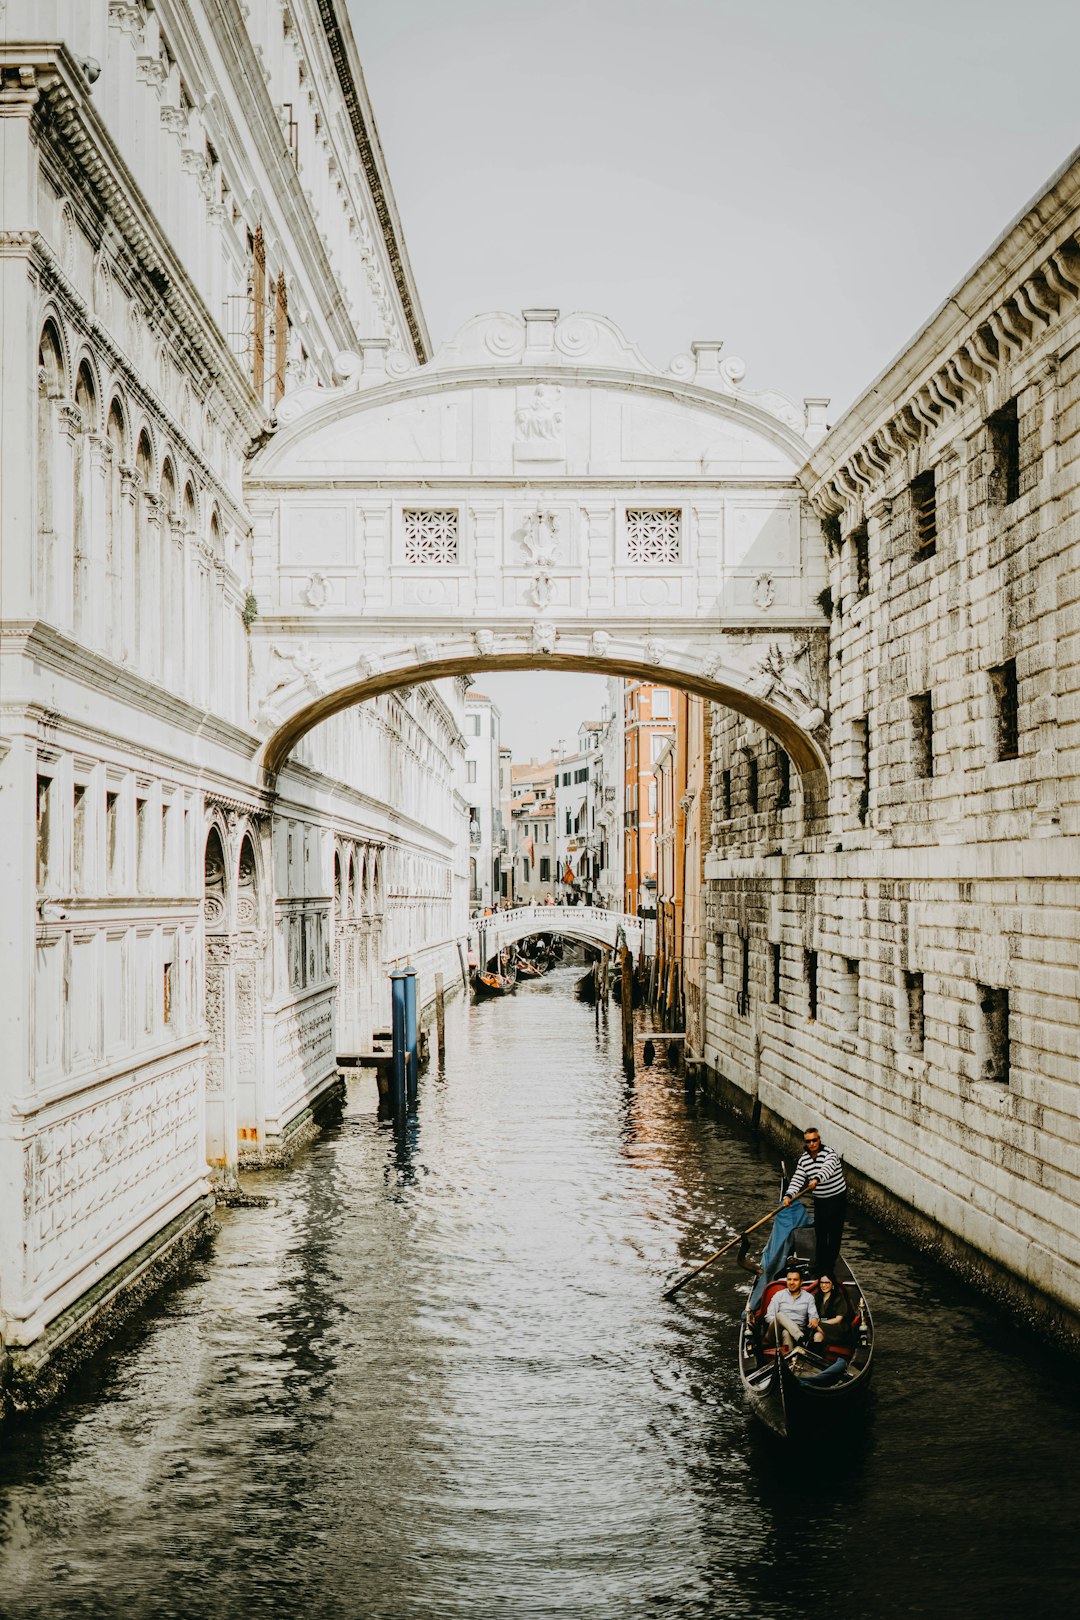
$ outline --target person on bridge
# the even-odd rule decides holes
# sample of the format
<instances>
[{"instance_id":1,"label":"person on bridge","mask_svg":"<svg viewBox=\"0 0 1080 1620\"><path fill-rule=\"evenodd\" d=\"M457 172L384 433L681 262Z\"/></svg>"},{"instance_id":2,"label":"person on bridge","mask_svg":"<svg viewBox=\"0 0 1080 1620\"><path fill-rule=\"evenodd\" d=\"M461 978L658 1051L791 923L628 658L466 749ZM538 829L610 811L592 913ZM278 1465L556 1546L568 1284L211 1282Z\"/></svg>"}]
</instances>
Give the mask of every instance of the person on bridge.
<instances>
[{"instance_id":1,"label":"person on bridge","mask_svg":"<svg viewBox=\"0 0 1080 1620\"><path fill-rule=\"evenodd\" d=\"M822 1143L818 1128L810 1127L804 1133L805 1150L798 1161L782 1202L786 1207L804 1191L812 1192L814 1199L815 1261L818 1274L827 1273L831 1275L840 1249L846 1215L847 1189L840 1155Z\"/></svg>"}]
</instances>

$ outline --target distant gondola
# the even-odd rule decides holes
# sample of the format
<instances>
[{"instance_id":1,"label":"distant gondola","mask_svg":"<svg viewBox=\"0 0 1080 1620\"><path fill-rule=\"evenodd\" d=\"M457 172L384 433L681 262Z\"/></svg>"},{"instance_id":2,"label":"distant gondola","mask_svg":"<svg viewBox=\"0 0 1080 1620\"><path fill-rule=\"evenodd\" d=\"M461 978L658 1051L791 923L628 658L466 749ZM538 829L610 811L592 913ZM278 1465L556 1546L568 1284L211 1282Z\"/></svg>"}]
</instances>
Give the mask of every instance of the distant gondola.
<instances>
[{"instance_id":1,"label":"distant gondola","mask_svg":"<svg viewBox=\"0 0 1080 1620\"><path fill-rule=\"evenodd\" d=\"M519 978L536 979L544 977L544 969L538 964L523 958L519 958L516 965Z\"/></svg>"},{"instance_id":2,"label":"distant gondola","mask_svg":"<svg viewBox=\"0 0 1080 1620\"><path fill-rule=\"evenodd\" d=\"M507 995L516 987L516 979L503 974L486 972L477 973L474 978L473 985L474 993L478 999Z\"/></svg>"},{"instance_id":3,"label":"distant gondola","mask_svg":"<svg viewBox=\"0 0 1080 1620\"><path fill-rule=\"evenodd\" d=\"M765 1325L765 1313L772 1295L784 1287L787 1269L796 1268L802 1273L805 1287L818 1298L817 1280L812 1258L812 1227L793 1232L794 1247L773 1257L766 1282L755 1287L739 1336L738 1359L739 1373L751 1410L775 1433L784 1438L822 1429L826 1434L833 1419L857 1409L867 1393L871 1375L874 1343L873 1321L860 1285L842 1255L833 1267L833 1280L845 1293L853 1318L853 1344L808 1343L791 1355L781 1352L773 1328ZM817 1382L813 1375L828 1369L831 1382Z\"/></svg>"}]
</instances>

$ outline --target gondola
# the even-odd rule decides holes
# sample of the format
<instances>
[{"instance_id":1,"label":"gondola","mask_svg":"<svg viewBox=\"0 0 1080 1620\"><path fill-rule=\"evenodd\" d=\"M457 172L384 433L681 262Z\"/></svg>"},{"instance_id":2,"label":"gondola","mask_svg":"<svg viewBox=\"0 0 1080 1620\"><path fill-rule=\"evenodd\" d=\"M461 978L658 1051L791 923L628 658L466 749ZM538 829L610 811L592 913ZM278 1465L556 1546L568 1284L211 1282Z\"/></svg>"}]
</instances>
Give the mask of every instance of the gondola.
<instances>
[{"instance_id":1,"label":"gondola","mask_svg":"<svg viewBox=\"0 0 1080 1620\"><path fill-rule=\"evenodd\" d=\"M519 958L516 965L519 978L532 979L542 978L545 970L538 964L523 958Z\"/></svg>"},{"instance_id":2,"label":"gondola","mask_svg":"<svg viewBox=\"0 0 1080 1620\"><path fill-rule=\"evenodd\" d=\"M504 974L488 972L477 972L474 977L473 986L475 996L479 999L506 995L512 992L516 985L516 980Z\"/></svg>"},{"instance_id":3,"label":"gondola","mask_svg":"<svg viewBox=\"0 0 1080 1620\"><path fill-rule=\"evenodd\" d=\"M752 1293L739 1336L738 1370L751 1411L777 1435L784 1438L820 1431L825 1435L836 1418L858 1410L867 1392L873 1365L874 1333L873 1320L861 1286L845 1259L839 1256L833 1269L834 1282L844 1290L854 1318L852 1346L807 1344L789 1355L782 1351L772 1329L765 1327L765 1312L773 1294L784 1287L787 1270L797 1266L804 1278L804 1286L817 1297L817 1280L813 1260L813 1228L803 1226L790 1233L790 1247L778 1246ZM771 1238L762 1260L766 1260L775 1242ZM829 1381L817 1382L815 1375L825 1372Z\"/></svg>"}]
</instances>

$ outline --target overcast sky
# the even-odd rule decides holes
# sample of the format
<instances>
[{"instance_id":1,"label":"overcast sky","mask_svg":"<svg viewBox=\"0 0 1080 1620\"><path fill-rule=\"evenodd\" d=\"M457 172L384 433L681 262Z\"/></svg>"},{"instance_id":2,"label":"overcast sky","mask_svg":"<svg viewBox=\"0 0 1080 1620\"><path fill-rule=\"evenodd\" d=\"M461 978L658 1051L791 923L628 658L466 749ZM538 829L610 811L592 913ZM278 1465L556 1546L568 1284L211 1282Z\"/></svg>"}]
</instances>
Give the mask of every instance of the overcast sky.
<instances>
[{"instance_id":1,"label":"overcast sky","mask_svg":"<svg viewBox=\"0 0 1080 1620\"><path fill-rule=\"evenodd\" d=\"M614 319L652 362L663 367L696 338L720 339L747 363L746 385L833 399L833 421L903 345L1080 140L1080 0L654 0L347 0L426 318L436 344L481 310L544 306L598 310ZM552 713L552 743L604 697L586 684L578 706ZM535 697L505 698L502 676L483 683L506 709L516 753L513 711L535 712Z\"/></svg>"}]
</instances>

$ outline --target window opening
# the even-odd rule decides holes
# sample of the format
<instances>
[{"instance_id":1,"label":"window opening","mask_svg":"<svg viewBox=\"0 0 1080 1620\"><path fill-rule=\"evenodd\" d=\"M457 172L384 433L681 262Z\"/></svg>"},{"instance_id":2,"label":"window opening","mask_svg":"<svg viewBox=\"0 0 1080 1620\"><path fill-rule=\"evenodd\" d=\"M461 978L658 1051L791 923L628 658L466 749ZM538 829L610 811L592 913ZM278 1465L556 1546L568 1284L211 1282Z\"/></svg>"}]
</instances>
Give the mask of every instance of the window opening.
<instances>
[{"instance_id":1,"label":"window opening","mask_svg":"<svg viewBox=\"0 0 1080 1620\"><path fill-rule=\"evenodd\" d=\"M911 1052L920 1053L924 1050L925 1028L923 973L918 971L905 971L903 975L907 1009L908 1044Z\"/></svg>"},{"instance_id":2,"label":"window opening","mask_svg":"<svg viewBox=\"0 0 1080 1620\"><path fill-rule=\"evenodd\" d=\"M927 778L934 776L933 721L932 697L929 692L913 695L909 700L912 735L912 767L916 777Z\"/></svg>"},{"instance_id":3,"label":"window opening","mask_svg":"<svg viewBox=\"0 0 1080 1620\"><path fill-rule=\"evenodd\" d=\"M1005 1085L1010 1083L1009 993L1007 989L979 984L978 997L981 1020L979 1048L979 1078L985 1081Z\"/></svg>"},{"instance_id":4,"label":"window opening","mask_svg":"<svg viewBox=\"0 0 1080 1620\"><path fill-rule=\"evenodd\" d=\"M916 476L911 485L913 528L913 556L915 561L921 561L933 556L936 550L937 526L936 475L932 468Z\"/></svg>"},{"instance_id":5,"label":"window opening","mask_svg":"<svg viewBox=\"0 0 1080 1620\"><path fill-rule=\"evenodd\" d=\"M1020 491L1020 449L1018 403L1015 397L987 420L993 461L990 480L991 501L999 507L1011 504L1018 498Z\"/></svg>"},{"instance_id":6,"label":"window opening","mask_svg":"<svg viewBox=\"0 0 1080 1620\"><path fill-rule=\"evenodd\" d=\"M803 954L804 970L804 976L807 988L807 997L808 1017L810 1021L815 1021L818 1016L818 953L814 950L804 950Z\"/></svg>"},{"instance_id":7,"label":"window opening","mask_svg":"<svg viewBox=\"0 0 1080 1620\"><path fill-rule=\"evenodd\" d=\"M1019 757L1019 745L1018 684L1015 659L1011 659L998 666L992 667L989 672L991 694L993 706L994 744L996 759L1003 760Z\"/></svg>"}]
</instances>

